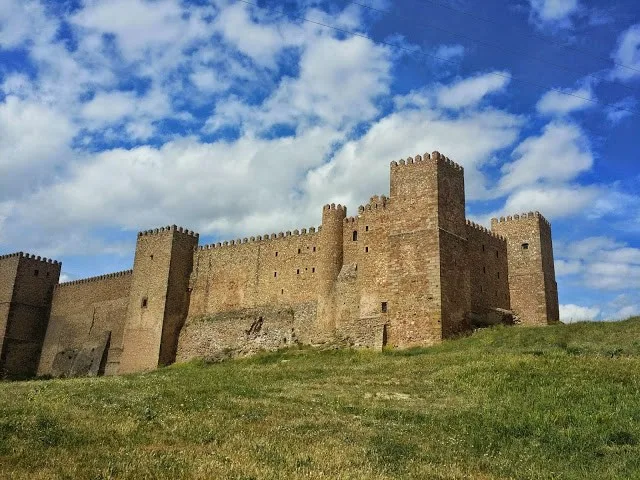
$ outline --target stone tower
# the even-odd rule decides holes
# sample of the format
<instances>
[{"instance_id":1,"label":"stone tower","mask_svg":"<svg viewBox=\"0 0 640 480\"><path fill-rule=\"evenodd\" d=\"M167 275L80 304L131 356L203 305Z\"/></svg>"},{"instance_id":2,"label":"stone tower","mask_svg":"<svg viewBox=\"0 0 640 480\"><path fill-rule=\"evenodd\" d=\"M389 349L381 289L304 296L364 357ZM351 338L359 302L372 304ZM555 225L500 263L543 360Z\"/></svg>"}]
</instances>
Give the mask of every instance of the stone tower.
<instances>
[{"instance_id":1,"label":"stone tower","mask_svg":"<svg viewBox=\"0 0 640 480\"><path fill-rule=\"evenodd\" d=\"M508 271L511 309L519 316L524 325L545 325L559 320L559 310L557 286L555 279L555 275L550 223L538 212L530 212L526 214L491 219L491 225L492 231L505 237L507 241Z\"/></svg>"},{"instance_id":2,"label":"stone tower","mask_svg":"<svg viewBox=\"0 0 640 480\"><path fill-rule=\"evenodd\" d=\"M36 374L49 319L53 289L58 282L62 264L48 259L22 253L0 256L0 377L28 377Z\"/></svg>"},{"instance_id":3,"label":"stone tower","mask_svg":"<svg viewBox=\"0 0 640 480\"><path fill-rule=\"evenodd\" d=\"M318 256L318 280L317 284L318 298L318 325L321 335L332 333L335 328L335 309L334 286L343 264L343 222L346 215L346 206L332 204L323 206L322 217L322 226L319 233Z\"/></svg>"},{"instance_id":4,"label":"stone tower","mask_svg":"<svg viewBox=\"0 0 640 480\"><path fill-rule=\"evenodd\" d=\"M388 343L398 346L427 345L439 342L443 338L465 329L465 314L470 307L469 272L465 262L467 245L463 169L438 152L432 154L391 163L390 193L389 272L390 279Z\"/></svg>"},{"instance_id":5,"label":"stone tower","mask_svg":"<svg viewBox=\"0 0 640 480\"><path fill-rule=\"evenodd\" d=\"M187 314L189 303L189 277L192 269L194 250L198 242L198 234L174 226L138 233L129 301L123 340L123 351L118 373L125 373L149 370L172 363L175 359L178 337Z\"/></svg>"}]
</instances>

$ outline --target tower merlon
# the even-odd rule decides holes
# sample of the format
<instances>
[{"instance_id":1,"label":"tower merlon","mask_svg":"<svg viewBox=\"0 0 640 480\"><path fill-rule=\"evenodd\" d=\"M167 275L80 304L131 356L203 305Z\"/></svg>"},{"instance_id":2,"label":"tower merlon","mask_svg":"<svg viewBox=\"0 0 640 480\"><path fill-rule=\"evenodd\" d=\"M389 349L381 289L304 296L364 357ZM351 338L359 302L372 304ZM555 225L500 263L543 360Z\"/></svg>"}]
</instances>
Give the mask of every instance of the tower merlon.
<instances>
[{"instance_id":1,"label":"tower merlon","mask_svg":"<svg viewBox=\"0 0 640 480\"><path fill-rule=\"evenodd\" d=\"M176 232L190 236L198 239L200 234L182 227L179 227L175 225L170 225L172 226L167 226L138 232L138 238L145 236L164 234L170 232Z\"/></svg>"},{"instance_id":2,"label":"tower merlon","mask_svg":"<svg viewBox=\"0 0 640 480\"><path fill-rule=\"evenodd\" d=\"M418 154L413 157L408 157L406 160L402 159L398 161L392 161L390 164L392 168L426 164L430 161L433 162L439 162L452 168L461 171L465 170L463 167L437 151L435 151L430 154L426 152L423 156Z\"/></svg>"}]
</instances>

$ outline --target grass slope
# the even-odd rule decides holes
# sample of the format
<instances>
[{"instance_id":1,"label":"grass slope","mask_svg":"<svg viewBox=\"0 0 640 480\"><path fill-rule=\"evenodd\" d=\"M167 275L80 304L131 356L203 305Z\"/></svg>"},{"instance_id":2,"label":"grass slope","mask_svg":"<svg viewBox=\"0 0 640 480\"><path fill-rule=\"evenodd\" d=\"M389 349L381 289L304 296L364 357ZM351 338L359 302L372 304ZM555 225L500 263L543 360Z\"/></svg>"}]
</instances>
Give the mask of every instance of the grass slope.
<instances>
[{"instance_id":1,"label":"grass slope","mask_svg":"<svg viewBox=\"0 0 640 480\"><path fill-rule=\"evenodd\" d=\"M38 381L0 384L0 478L24 479L53 478L197 478L201 479L314 478L384 479L389 478L482 479L505 478L627 479L640 477L640 317L617 323L589 323L538 328L495 328L431 348L384 352L291 350L211 365L196 363L171 366L148 374L106 378Z\"/></svg>"}]
</instances>

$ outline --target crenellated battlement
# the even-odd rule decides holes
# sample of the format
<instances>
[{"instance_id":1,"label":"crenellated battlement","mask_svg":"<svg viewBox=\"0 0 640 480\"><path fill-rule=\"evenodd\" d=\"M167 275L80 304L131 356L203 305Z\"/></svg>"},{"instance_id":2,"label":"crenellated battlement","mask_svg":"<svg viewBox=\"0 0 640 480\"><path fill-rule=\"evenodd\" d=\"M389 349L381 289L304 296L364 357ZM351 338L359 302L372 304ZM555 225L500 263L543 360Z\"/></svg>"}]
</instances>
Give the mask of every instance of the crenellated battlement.
<instances>
[{"instance_id":1,"label":"crenellated battlement","mask_svg":"<svg viewBox=\"0 0 640 480\"><path fill-rule=\"evenodd\" d=\"M360 214L366 211L374 211L378 209L386 209L390 203L390 199L384 195L379 196L375 195L370 198L369 202L365 205L361 205L358 207L358 211Z\"/></svg>"},{"instance_id":2,"label":"crenellated battlement","mask_svg":"<svg viewBox=\"0 0 640 480\"><path fill-rule=\"evenodd\" d=\"M246 237L228 241L218 242L200 246L197 247L197 250L209 250L211 249L255 243L281 239L283 238L314 235L321 231L321 227L310 227L308 228L303 228L300 230L296 229L292 231L281 232L255 236Z\"/></svg>"},{"instance_id":3,"label":"crenellated battlement","mask_svg":"<svg viewBox=\"0 0 640 480\"><path fill-rule=\"evenodd\" d=\"M482 225L481 225L469 220L466 220L466 225L474 229L494 238L504 241L506 241L505 237L494 232L487 228Z\"/></svg>"},{"instance_id":4,"label":"crenellated battlement","mask_svg":"<svg viewBox=\"0 0 640 480\"><path fill-rule=\"evenodd\" d=\"M327 204L323 206L323 211L330 210L335 210L339 212L343 212L346 214L347 207L340 204L337 204L333 203L331 204Z\"/></svg>"},{"instance_id":5,"label":"crenellated battlement","mask_svg":"<svg viewBox=\"0 0 640 480\"><path fill-rule=\"evenodd\" d=\"M133 270L124 270L126 271L121 271L88 278L75 280L67 282L56 284L55 288L65 287L74 285L90 283L109 279L121 277L133 274Z\"/></svg>"},{"instance_id":6,"label":"crenellated battlement","mask_svg":"<svg viewBox=\"0 0 640 480\"><path fill-rule=\"evenodd\" d=\"M498 218L491 218L491 225L498 223L506 222L523 220L527 220L531 218L537 218L541 220L544 224L550 227L550 222L538 211L531 211L526 213L511 215L506 217L502 216Z\"/></svg>"},{"instance_id":7,"label":"crenellated battlement","mask_svg":"<svg viewBox=\"0 0 640 480\"><path fill-rule=\"evenodd\" d=\"M28 253L20 252L16 252L11 254L0 255L0 260L8 258L12 258L16 257L28 259L38 261L43 263L59 265L61 262L51 259L34 255Z\"/></svg>"},{"instance_id":8,"label":"crenellated battlement","mask_svg":"<svg viewBox=\"0 0 640 480\"><path fill-rule=\"evenodd\" d=\"M426 153L423 155L418 154L413 157L408 157L406 160L402 159L398 161L392 161L390 164L392 168L401 167L405 167L415 165L423 165L432 162L437 162L452 168L463 173L464 168L439 152L435 151L430 154Z\"/></svg>"},{"instance_id":9,"label":"crenellated battlement","mask_svg":"<svg viewBox=\"0 0 640 480\"><path fill-rule=\"evenodd\" d=\"M174 225L143 231L138 232L138 238L146 236L157 235L166 233L171 232L176 232L184 234L195 238L199 238L199 234L193 231Z\"/></svg>"}]
</instances>

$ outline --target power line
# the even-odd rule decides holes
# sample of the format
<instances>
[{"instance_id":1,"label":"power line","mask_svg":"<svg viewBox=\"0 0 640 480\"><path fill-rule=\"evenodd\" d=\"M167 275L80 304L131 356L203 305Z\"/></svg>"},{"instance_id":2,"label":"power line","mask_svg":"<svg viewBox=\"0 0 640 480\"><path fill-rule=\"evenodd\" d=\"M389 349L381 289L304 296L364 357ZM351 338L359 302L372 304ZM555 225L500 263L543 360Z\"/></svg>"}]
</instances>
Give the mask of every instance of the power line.
<instances>
[{"instance_id":1,"label":"power line","mask_svg":"<svg viewBox=\"0 0 640 480\"><path fill-rule=\"evenodd\" d=\"M302 16L291 14L283 9L275 12L287 16L298 19L305 22L332 29L339 32L353 36L363 38L371 41L374 43L383 45L405 51L413 55L417 54L432 57L443 62L450 63L457 66L457 64L451 60L437 55L421 51L417 52L414 49L393 44L388 42L376 40L367 35L344 29L306 18ZM520 82L534 85L555 92L559 94L573 97L599 105L609 107L621 111L625 111L635 115L639 114L640 112L624 108L614 105L564 91L554 87L530 80L511 76L494 71L492 72L487 72L487 75L492 75ZM246 0L236 0L239 2L259 8L263 10L274 10Z\"/></svg>"},{"instance_id":2,"label":"power line","mask_svg":"<svg viewBox=\"0 0 640 480\"><path fill-rule=\"evenodd\" d=\"M640 69L632 66L616 62L610 58L603 55L594 53L563 43L552 40L543 35L532 33L521 33L520 36L532 37L540 39L549 44L577 52L612 63L615 66L631 70L640 73ZM492 24L504 28L510 28L506 24L485 18L481 16L468 11L459 9L450 5L434 0L411 0L415 3L428 3L439 6L476 19L486 23Z\"/></svg>"},{"instance_id":3,"label":"power line","mask_svg":"<svg viewBox=\"0 0 640 480\"><path fill-rule=\"evenodd\" d=\"M537 61L551 65L558 68L584 76L590 77L600 81L606 79L599 76L589 73L582 72L567 66L552 62L545 59L521 52L521 51L510 49L494 43L476 39L472 36L461 33L457 33L432 23L421 22L424 26L445 32L450 35L465 38L480 45L484 45L492 48L496 48L505 52L520 54ZM405 14L397 13L393 11L376 8L353 0L346 0L346 3L355 5L380 13L392 15L402 18L413 19L414 17ZM618 83L619 86L635 93L635 89L626 85Z\"/></svg>"}]
</instances>

